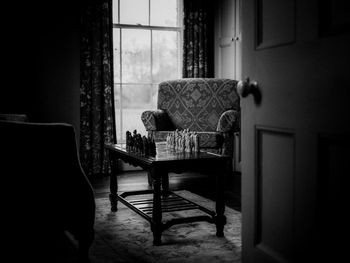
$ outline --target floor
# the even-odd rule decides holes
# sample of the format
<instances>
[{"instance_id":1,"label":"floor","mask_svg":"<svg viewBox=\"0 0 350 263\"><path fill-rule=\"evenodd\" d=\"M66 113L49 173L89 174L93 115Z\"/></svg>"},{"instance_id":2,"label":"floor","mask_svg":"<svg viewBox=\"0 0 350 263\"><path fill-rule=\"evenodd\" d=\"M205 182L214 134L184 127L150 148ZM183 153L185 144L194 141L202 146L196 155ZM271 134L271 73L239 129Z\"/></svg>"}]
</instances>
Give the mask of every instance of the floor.
<instances>
[{"instance_id":1,"label":"floor","mask_svg":"<svg viewBox=\"0 0 350 263\"><path fill-rule=\"evenodd\" d=\"M182 190L184 189L212 200L215 200L215 176L200 174L189 173L185 174L175 174L171 173L169 176L169 185L171 190ZM140 190L149 188L146 172L139 170L134 171L128 171L118 175L118 181L119 191L123 191ZM233 173L226 178L225 191L225 197L227 206L241 212L241 177L240 173ZM59 263L77 262L76 242L67 241L67 237L65 236L60 243L58 241L56 257L54 262ZM90 180L94 189L96 198L103 197L107 197L109 193L109 177L103 177L91 180ZM74 242L75 246L71 246ZM70 238L69 240L74 240Z\"/></svg>"},{"instance_id":2,"label":"floor","mask_svg":"<svg viewBox=\"0 0 350 263\"><path fill-rule=\"evenodd\" d=\"M215 201L215 176L206 174L191 173L179 174L170 173L169 178L169 185L171 190L187 190L207 198ZM127 191L149 189L149 187L146 172L139 170L132 171L127 171L118 175L118 191ZM227 206L241 212L241 177L240 173L236 172L227 176L225 186L225 200ZM91 181L97 197L107 196L109 192L109 177L104 177L92 180Z\"/></svg>"}]
</instances>

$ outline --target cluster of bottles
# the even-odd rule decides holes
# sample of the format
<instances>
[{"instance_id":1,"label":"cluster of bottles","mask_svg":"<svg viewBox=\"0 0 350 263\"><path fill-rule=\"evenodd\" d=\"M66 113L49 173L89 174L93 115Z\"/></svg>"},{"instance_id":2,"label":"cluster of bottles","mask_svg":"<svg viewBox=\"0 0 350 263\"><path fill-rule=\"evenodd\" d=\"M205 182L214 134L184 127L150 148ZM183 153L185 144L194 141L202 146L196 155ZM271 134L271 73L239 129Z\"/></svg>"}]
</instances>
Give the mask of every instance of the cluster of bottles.
<instances>
[{"instance_id":1,"label":"cluster of bottles","mask_svg":"<svg viewBox=\"0 0 350 263\"><path fill-rule=\"evenodd\" d=\"M199 144L199 136L200 135L195 132L190 132L189 129L186 129L181 131L177 130L173 132L168 133L167 137L166 138L166 144L167 148L172 149L176 151L193 152L199 152L200 149Z\"/></svg>"},{"instance_id":2,"label":"cluster of bottles","mask_svg":"<svg viewBox=\"0 0 350 263\"><path fill-rule=\"evenodd\" d=\"M156 154L156 146L155 142L153 138L149 136L147 137L137 133L137 130L134 130L132 135L130 131L126 131L126 147L127 151L129 151L137 153L146 156L155 156Z\"/></svg>"}]
</instances>

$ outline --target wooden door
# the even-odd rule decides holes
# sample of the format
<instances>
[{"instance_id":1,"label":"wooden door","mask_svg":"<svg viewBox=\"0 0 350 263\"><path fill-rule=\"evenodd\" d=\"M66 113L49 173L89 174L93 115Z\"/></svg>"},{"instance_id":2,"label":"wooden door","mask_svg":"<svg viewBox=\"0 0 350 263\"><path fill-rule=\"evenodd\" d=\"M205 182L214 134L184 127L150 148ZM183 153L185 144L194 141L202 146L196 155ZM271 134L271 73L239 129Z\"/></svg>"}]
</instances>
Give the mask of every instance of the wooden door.
<instances>
[{"instance_id":1,"label":"wooden door","mask_svg":"<svg viewBox=\"0 0 350 263\"><path fill-rule=\"evenodd\" d=\"M349 53L350 43L349 39L350 23L348 7L340 0L331 1L315 0L243 0L241 12L242 32L242 76L259 83L256 90L252 84L250 93L241 99L242 119L242 217L243 262L316 262L326 260L338 263L337 258L347 250L348 217L345 213L349 205L346 199L346 193L349 186L346 182L346 177L350 176L349 137L350 115ZM243 87L243 93L248 92L247 85ZM341 236L346 237L344 241L339 240Z\"/></svg>"}]
</instances>

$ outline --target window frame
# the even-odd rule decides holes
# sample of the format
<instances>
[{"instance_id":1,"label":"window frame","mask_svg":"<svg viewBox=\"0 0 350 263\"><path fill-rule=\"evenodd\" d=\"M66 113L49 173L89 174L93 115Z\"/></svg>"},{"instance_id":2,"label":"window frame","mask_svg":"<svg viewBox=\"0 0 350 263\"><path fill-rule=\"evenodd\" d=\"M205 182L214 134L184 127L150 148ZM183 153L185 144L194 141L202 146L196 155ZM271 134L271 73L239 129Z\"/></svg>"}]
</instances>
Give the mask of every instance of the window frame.
<instances>
[{"instance_id":1,"label":"window frame","mask_svg":"<svg viewBox=\"0 0 350 263\"><path fill-rule=\"evenodd\" d=\"M152 86L160 84L153 80L153 31L170 31L179 33L179 39L177 44L178 48L178 56L177 60L178 64L178 77L180 77L182 73L183 53L183 0L177 0L178 8L177 16L178 21L178 25L173 27L169 26L158 26L150 25L151 19L151 1L153 0L148 0L148 25L138 24L120 24L120 0L114 0L113 4L118 3L118 21L115 23L112 18L112 40L114 33L114 29L119 29L119 48L120 46L119 55L119 82L114 81L113 85L113 89L120 88L119 96L118 100L120 104L115 103L115 111L119 110L120 127L116 127L117 135L117 141L120 143L125 143L125 134L122 133L123 127L123 85L148 85ZM123 53L122 46L123 37L122 30L125 29L140 29L150 31L150 70L151 82L139 82L135 83L131 82L123 82L123 73L122 60L123 62L122 51ZM113 58L114 56L114 41L112 41ZM116 100L115 96L113 99ZM114 75L114 69L113 72Z\"/></svg>"}]
</instances>

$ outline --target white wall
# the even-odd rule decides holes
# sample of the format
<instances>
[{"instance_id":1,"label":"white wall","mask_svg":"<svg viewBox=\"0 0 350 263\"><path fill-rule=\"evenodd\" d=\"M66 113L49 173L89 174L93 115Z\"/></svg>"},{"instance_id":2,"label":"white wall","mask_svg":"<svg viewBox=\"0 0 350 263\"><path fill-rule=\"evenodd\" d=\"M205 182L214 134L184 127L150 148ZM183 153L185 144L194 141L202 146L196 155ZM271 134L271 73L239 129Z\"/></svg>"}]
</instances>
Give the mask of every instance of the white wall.
<instances>
[{"instance_id":1,"label":"white wall","mask_svg":"<svg viewBox=\"0 0 350 263\"><path fill-rule=\"evenodd\" d=\"M241 42L240 25L239 20L240 0L218 0L215 12L215 24L214 28L215 32L214 47L215 77L222 78L228 78L237 80L241 79ZM241 171L240 164L240 138L238 134L235 138L234 157L233 163L235 171Z\"/></svg>"},{"instance_id":2,"label":"white wall","mask_svg":"<svg viewBox=\"0 0 350 263\"><path fill-rule=\"evenodd\" d=\"M218 0L217 5L215 12L215 41L214 39L215 46L215 53L214 51L215 59L215 76L219 77L237 79L241 78L240 73L240 46L239 13L239 0Z\"/></svg>"}]
</instances>

